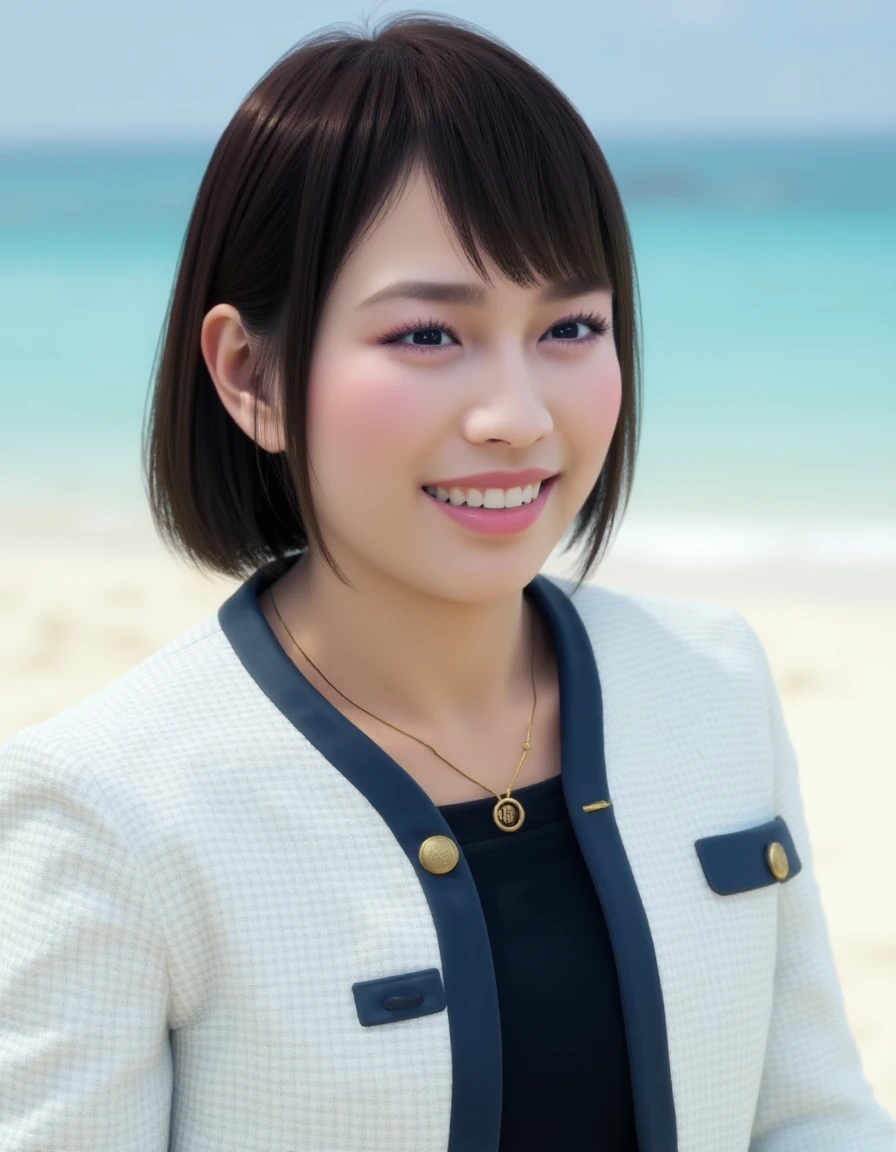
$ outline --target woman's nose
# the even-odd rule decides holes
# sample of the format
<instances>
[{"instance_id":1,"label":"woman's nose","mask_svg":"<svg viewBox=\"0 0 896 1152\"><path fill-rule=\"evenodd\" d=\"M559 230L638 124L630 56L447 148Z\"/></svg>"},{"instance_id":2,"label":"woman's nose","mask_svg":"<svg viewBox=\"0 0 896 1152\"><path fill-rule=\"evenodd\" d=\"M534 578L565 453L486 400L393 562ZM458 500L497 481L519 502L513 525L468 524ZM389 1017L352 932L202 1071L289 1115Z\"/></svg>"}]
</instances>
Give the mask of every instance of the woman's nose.
<instances>
[{"instance_id":1,"label":"woman's nose","mask_svg":"<svg viewBox=\"0 0 896 1152\"><path fill-rule=\"evenodd\" d=\"M528 444L550 433L553 426L551 415L545 402L543 382L533 366L521 355L508 354L490 359L483 367L483 383L477 394L468 416L467 427L468 437L477 441L498 439L512 444Z\"/></svg>"}]
</instances>

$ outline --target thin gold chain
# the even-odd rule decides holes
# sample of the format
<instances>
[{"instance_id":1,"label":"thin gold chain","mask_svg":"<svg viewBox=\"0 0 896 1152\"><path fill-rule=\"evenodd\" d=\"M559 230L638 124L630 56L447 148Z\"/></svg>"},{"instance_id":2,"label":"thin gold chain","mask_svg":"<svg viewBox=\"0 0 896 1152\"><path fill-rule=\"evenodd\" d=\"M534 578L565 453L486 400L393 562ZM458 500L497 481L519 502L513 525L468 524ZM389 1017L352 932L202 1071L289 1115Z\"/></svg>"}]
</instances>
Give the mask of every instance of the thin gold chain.
<instances>
[{"instance_id":1,"label":"thin gold chain","mask_svg":"<svg viewBox=\"0 0 896 1152\"><path fill-rule=\"evenodd\" d=\"M268 589L271 602L281 623L295 645L308 662L328 685L348 702L361 711L398 732L418 742L430 750L442 761L469 780L493 794L499 800L504 798L500 793L476 780L448 761L431 745L362 707L348 697L330 681L303 650L285 622L277 606L271 589ZM533 700L528 722L526 739L523 745L523 755L506 789L506 797L510 796L512 787L530 748L531 729L537 701L537 694L534 667L535 661L535 629L533 624L531 664L531 677L533 693Z\"/></svg>"}]
</instances>

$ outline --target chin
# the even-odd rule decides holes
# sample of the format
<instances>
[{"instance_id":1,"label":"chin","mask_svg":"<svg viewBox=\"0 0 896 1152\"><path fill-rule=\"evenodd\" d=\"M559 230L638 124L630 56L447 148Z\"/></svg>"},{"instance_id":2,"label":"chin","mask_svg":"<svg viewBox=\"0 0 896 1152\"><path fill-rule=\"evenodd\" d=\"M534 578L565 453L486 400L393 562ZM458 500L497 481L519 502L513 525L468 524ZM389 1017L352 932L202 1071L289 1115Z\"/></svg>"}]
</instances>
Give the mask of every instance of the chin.
<instances>
[{"instance_id":1,"label":"chin","mask_svg":"<svg viewBox=\"0 0 896 1152\"><path fill-rule=\"evenodd\" d=\"M417 587L422 593L452 602L473 604L502 599L519 594L537 575L548 557L539 555L535 558L519 556L514 559L508 553L502 556L497 554L490 556L458 558L452 563L449 557L434 570L419 571L404 581Z\"/></svg>"}]
</instances>

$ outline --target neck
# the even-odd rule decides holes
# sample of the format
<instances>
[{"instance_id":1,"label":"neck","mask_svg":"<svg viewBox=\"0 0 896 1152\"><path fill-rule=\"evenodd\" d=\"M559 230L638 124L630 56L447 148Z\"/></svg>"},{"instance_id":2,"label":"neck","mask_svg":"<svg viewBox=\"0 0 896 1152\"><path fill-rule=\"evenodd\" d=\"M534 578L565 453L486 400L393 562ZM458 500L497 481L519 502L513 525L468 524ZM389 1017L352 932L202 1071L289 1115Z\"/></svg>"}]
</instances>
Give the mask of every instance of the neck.
<instances>
[{"instance_id":1,"label":"neck","mask_svg":"<svg viewBox=\"0 0 896 1152\"><path fill-rule=\"evenodd\" d=\"M467 725L487 724L511 709L532 707L531 661L536 614L521 592L486 602L451 601L433 597L381 577L346 572L355 587L347 589L312 553L306 553L271 589L277 610L303 651L333 685L348 698L391 723L433 732L463 717ZM286 636L291 656L302 659Z\"/></svg>"}]
</instances>

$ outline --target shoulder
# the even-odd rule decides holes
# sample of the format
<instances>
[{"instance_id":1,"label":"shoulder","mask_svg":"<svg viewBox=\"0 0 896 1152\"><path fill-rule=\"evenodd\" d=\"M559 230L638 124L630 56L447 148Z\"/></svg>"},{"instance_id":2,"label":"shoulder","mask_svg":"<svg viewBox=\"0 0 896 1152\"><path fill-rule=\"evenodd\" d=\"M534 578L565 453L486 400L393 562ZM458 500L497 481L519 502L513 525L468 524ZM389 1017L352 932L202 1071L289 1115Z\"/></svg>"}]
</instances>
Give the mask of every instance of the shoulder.
<instances>
[{"instance_id":1,"label":"shoulder","mask_svg":"<svg viewBox=\"0 0 896 1152\"><path fill-rule=\"evenodd\" d=\"M133 796L150 787L163 792L175 773L182 772L185 759L211 751L215 730L235 698L246 698L246 677L213 612L98 690L40 722L17 731L0 748L0 775L9 783L10 777L24 774L34 783L43 780L46 787L72 795L84 791L103 797L128 792Z\"/></svg>"},{"instance_id":2,"label":"shoulder","mask_svg":"<svg viewBox=\"0 0 896 1152\"><path fill-rule=\"evenodd\" d=\"M620 774L630 770L636 780L650 763L660 774L674 765L680 782L686 778L681 759L687 762L697 796L714 773L737 796L751 795L755 788L762 803L771 792L776 752L771 738L770 707L777 697L766 654L757 634L740 612L726 605L615 590L591 583L576 589L574 581L555 581L577 612L594 657L605 736Z\"/></svg>"},{"instance_id":3,"label":"shoulder","mask_svg":"<svg viewBox=\"0 0 896 1152\"><path fill-rule=\"evenodd\" d=\"M577 588L573 580L545 574L546 578L566 595L580 618L592 646L599 669L610 668L621 674L643 675L647 672L687 678L690 673L712 673L755 681L767 673L767 658L762 644L754 629L739 611L727 605L611 589L596 583L584 583Z\"/></svg>"}]
</instances>

